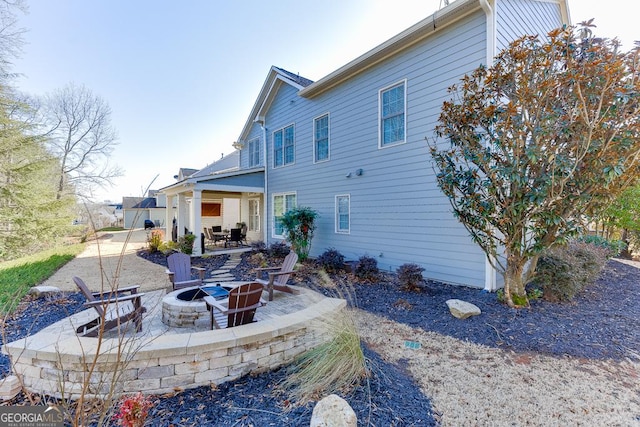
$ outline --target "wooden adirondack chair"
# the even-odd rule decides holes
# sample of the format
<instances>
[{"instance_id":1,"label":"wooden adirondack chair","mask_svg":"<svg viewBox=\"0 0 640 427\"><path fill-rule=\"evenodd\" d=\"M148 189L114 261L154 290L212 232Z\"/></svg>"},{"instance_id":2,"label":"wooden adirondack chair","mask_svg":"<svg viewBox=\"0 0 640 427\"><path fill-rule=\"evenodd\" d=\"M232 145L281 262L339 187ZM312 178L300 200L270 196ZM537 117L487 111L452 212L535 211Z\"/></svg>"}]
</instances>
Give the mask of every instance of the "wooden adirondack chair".
<instances>
[{"instance_id":1,"label":"wooden adirondack chair","mask_svg":"<svg viewBox=\"0 0 640 427\"><path fill-rule=\"evenodd\" d=\"M139 285L116 289L116 291L100 292L91 292L83 281L78 277L73 277L73 281L83 294L88 301L83 305L96 309L98 317L87 323L78 327L76 331L83 336L92 337L98 336L102 328L101 325L104 324L103 330L106 331L117 327L131 320L134 321L136 332L140 332L142 328L142 315L146 310L141 304L141 298L145 293L137 293Z\"/></svg>"},{"instance_id":2,"label":"wooden adirondack chair","mask_svg":"<svg viewBox=\"0 0 640 427\"><path fill-rule=\"evenodd\" d=\"M248 324L253 322L254 315L257 308L266 305L266 302L262 300L261 296L264 288L262 284L256 282L241 285L233 289L229 293L226 308L223 301L221 302L210 296L203 297L211 314L211 329L220 329L221 326L215 317L215 310L220 311L223 315L227 315L227 328Z\"/></svg>"},{"instance_id":3,"label":"wooden adirondack chair","mask_svg":"<svg viewBox=\"0 0 640 427\"><path fill-rule=\"evenodd\" d=\"M292 250L285 258L282 265L278 267L257 268L256 270L259 276L255 281L267 287L269 295L268 300L273 301L273 289L285 292L295 294L299 294L299 291L286 285L291 275L295 273L293 270L298 259L297 254ZM260 277L264 272L268 272L268 280Z\"/></svg>"},{"instance_id":4,"label":"wooden adirondack chair","mask_svg":"<svg viewBox=\"0 0 640 427\"><path fill-rule=\"evenodd\" d=\"M182 253L175 253L167 257L168 268L166 271L172 284L174 290L180 289L193 286L200 286L203 282L206 269L198 267L191 267L191 258L189 255ZM198 278L193 280L191 273L192 269L198 273Z\"/></svg>"}]
</instances>

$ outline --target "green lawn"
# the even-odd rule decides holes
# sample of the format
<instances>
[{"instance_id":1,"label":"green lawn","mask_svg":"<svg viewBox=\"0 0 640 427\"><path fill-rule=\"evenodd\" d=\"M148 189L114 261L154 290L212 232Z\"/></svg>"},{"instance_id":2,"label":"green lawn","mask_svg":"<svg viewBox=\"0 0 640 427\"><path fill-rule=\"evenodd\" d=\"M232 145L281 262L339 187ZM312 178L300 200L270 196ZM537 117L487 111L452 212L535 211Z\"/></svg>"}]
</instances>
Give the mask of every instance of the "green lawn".
<instances>
[{"instance_id":1,"label":"green lawn","mask_svg":"<svg viewBox=\"0 0 640 427\"><path fill-rule=\"evenodd\" d=\"M58 269L71 260L84 249L84 244L76 244L52 249L18 259L0 263L0 314L4 314L12 312L16 307L18 303L27 293L31 287L43 281L55 273Z\"/></svg>"}]
</instances>

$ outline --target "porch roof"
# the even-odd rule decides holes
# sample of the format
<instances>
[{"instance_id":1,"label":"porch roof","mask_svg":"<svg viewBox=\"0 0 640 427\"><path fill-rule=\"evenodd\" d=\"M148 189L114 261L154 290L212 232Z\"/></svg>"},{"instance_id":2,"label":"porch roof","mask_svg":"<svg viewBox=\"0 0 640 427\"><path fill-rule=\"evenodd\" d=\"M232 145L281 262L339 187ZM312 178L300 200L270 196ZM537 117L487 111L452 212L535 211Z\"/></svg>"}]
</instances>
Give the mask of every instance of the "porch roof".
<instances>
[{"instance_id":1,"label":"porch roof","mask_svg":"<svg viewBox=\"0 0 640 427\"><path fill-rule=\"evenodd\" d=\"M160 191L168 195L174 195L187 192L191 193L193 190L227 192L243 192L264 193L264 167L250 169L227 171L223 171L209 175L201 176L193 176L171 185L160 189Z\"/></svg>"}]
</instances>

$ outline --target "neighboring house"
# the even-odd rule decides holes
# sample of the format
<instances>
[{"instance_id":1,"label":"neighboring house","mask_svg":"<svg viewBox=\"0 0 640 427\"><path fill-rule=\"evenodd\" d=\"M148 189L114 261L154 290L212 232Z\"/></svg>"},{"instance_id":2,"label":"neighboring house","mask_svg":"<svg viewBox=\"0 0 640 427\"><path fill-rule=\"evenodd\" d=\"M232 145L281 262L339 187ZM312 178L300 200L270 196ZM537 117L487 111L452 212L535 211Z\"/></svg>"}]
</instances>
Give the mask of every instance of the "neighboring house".
<instances>
[{"instance_id":1,"label":"neighboring house","mask_svg":"<svg viewBox=\"0 0 640 427\"><path fill-rule=\"evenodd\" d=\"M205 182L220 199L236 193L231 180L251 176L257 187L236 192L242 201L239 216L249 224L254 220L266 244L281 240L284 236L279 217L292 206L308 206L320 212L310 255L316 256L332 246L351 260L365 255L376 258L381 269L392 270L405 263L416 263L425 268L424 276L441 281L494 290L501 284L481 249L472 242L467 231L454 217L448 200L437 187L426 138L432 139L443 101L449 98L447 88L482 64L491 63L495 55L511 41L524 34L543 34L570 21L566 0L458 0L316 82L311 81L276 67L271 68L236 145L240 149L238 169ZM196 180L193 200L197 204L208 190ZM203 225L196 208L189 211L196 231ZM171 193L172 188L161 190L167 194L180 194L188 198L186 179L183 193Z\"/></svg>"},{"instance_id":2,"label":"neighboring house","mask_svg":"<svg viewBox=\"0 0 640 427\"><path fill-rule=\"evenodd\" d=\"M123 215L123 226L125 229L140 228L144 228L144 221L148 219L152 220L157 227L165 227L167 213L166 195L156 190L149 190L146 197L123 197L122 207Z\"/></svg>"}]
</instances>

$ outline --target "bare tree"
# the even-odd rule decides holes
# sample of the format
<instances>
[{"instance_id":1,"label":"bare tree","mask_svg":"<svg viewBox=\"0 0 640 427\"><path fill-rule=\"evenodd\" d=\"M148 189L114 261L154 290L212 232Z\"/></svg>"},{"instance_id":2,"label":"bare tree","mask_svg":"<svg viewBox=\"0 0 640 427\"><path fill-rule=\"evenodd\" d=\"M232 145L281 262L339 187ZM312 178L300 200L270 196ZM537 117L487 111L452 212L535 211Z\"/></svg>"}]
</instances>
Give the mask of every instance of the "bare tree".
<instances>
[{"instance_id":1,"label":"bare tree","mask_svg":"<svg viewBox=\"0 0 640 427\"><path fill-rule=\"evenodd\" d=\"M27 6L24 0L0 0L0 81L5 81L13 75L9 71L12 65L11 59L18 57L22 51L22 47L24 43L23 36L26 30L18 25L18 12L27 12Z\"/></svg>"},{"instance_id":2,"label":"bare tree","mask_svg":"<svg viewBox=\"0 0 640 427\"><path fill-rule=\"evenodd\" d=\"M116 143L117 135L111 124L111 109L105 101L85 87L70 84L46 97L42 111L48 147L53 154L59 158L61 165L58 178L58 198L62 197L66 188L73 187L79 196L87 196L95 186L105 187L113 183L113 179L122 175L120 168L110 165L108 161Z\"/></svg>"}]
</instances>

